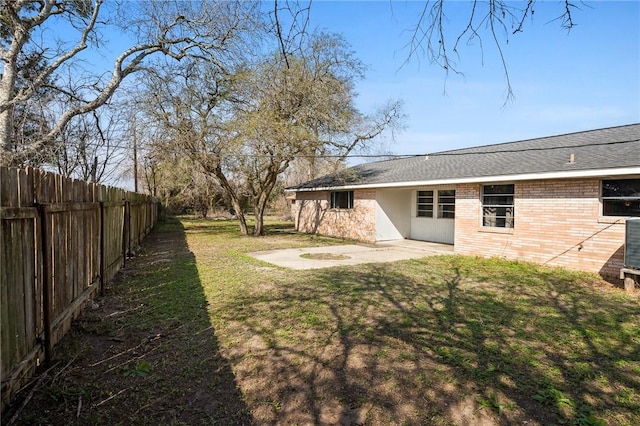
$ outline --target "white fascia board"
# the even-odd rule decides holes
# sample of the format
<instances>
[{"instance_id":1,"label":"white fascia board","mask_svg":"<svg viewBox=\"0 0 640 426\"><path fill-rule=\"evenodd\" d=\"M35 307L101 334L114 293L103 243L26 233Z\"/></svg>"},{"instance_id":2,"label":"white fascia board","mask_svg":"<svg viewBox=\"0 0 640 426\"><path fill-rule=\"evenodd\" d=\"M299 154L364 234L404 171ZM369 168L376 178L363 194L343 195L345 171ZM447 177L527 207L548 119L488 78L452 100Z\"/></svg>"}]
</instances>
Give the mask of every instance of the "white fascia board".
<instances>
[{"instance_id":1,"label":"white fascia board","mask_svg":"<svg viewBox=\"0 0 640 426\"><path fill-rule=\"evenodd\" d=\"M490 176L447 179L441 179L418 181L405 181L401 182L337 186L321 187L298 189L286 189L287 192L335 191L340 190L371 189L378 188L396 188L459 184L474 183L501 182L523 181L528 180L562 179L585 178L596 178L631 175L640 175L640 167L628 167L622 168L593 170L563 171L553 172Z\"/></svg>"}]
</instances>

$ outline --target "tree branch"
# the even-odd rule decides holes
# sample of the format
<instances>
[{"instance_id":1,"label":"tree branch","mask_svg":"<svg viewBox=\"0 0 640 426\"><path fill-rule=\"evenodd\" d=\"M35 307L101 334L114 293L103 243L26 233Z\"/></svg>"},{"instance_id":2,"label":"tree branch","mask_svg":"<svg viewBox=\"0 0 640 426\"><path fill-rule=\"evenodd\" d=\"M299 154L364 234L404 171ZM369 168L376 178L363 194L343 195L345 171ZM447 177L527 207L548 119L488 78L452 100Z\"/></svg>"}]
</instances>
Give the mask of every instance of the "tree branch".
<instances>
[{"instance_id":1,"label":"tree branch","mask_svg":"<svg viewBox=\"0 0 640 426\"><path fill-rule=\"evenodd\" d=\"M89 22L82 32L79 41L74 47L59 55L55 61L54 61L42 71L37 76L30 84L25 86L23 90L19 91L14 97L11 102L12 105L29 99L35 91L39 89L60 66L68 61L79 53L87 48L87 40L90 34L94 29L97 20L101 5L103 0L95 0L94 6L92 12ZM30 28L40 25L54 13L50 12L48 16L37 15L42 19L34 20ZM51 5L53 1L47 1L47 4Z\"/></svg>"},{"instance_id":2,"label":"tree branch","mask_svg":"<svg viewBox=\"0 0 640 426\"><path fill-rule=\"evenodd\" d=\"M451 56L451 51L459 58L459 46L463 39L469 43L473 40L478 40L482 57L482 62L484 66L484 46L481 34L488 33L497 51L506 83L506 95L505 104L514 97L503 43L509 44L508 33L515 34L524 31L525 21L528 17L533 16L536 0L527 0L522 9L515 5L511 5L505 0L492 0L484 1L474 0L470 2L471 8L465 27L459 32L450 51L447 37L445 6L447 3L443 0L426 1L416 24L412 27L410 39L404 47L408 49L408 54L403 67L413 58L426 57L431 64L436 64L445 71L445 84L450 72L458 74L463 74L457 67ZM562 28L569 30L575 25L573 18L573 11L579 8L570 0L562 0L563 12L553 21L560 20ZM497 33L505 31L504 37ZM508 26L512 27L512 31L507 31Z\"/></svg>"}]
</instances>

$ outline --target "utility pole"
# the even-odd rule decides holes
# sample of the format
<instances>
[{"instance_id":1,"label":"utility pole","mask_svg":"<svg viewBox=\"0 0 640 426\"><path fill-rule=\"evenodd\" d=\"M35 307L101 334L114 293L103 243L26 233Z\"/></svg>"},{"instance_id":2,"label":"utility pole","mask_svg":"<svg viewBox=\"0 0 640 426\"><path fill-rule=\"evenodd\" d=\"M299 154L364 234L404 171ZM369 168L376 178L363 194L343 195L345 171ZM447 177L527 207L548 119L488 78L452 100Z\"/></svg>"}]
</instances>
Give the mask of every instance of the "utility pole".
<instances>
[{"instance_id":1,"label":"utility pole","mask_svg":"<svg viewBox=\"0 0 640 426\"><path fill-rule=\"evenodd\" d=\"M95 156L94 159L91 170L91 182L96 183L97 181L97 176L98 160L98 156Z\"/></svg>"},{"instance_id":2,"label":"utility pole","mask_svg":"<svg viewBox=\"0 0 640 426\"><path fill-rule=\"evenodd\" d=\"M133 131L133 170L134 188L134 192L138 193L138 184L137 161L137 149L136 126L136 118L134 114L132 121Z\"/></svg>"}]
</instances>

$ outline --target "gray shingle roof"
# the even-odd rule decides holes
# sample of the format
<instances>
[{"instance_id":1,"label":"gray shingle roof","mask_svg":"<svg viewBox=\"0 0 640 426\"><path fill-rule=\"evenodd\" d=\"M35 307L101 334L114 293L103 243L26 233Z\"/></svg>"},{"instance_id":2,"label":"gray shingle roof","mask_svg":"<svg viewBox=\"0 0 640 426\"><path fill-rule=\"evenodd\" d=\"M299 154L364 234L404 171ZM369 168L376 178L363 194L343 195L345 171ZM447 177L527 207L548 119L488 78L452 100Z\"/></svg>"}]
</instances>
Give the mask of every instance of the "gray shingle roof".
<instances>
[{"instance_id":1,"label":"gray shingle roof","mask_svg":"<svg viewBox=\"0 0 640 426\"><path fill-rule=\"evenodd\" d=\"M574 172L635 167L640 168L640 124L629 125L491 145L446 151L420 156L368 163L352 167L340 173L322 177L287 189L298 190L352 186L412 183L430 181L455 181L460 182L478 178L551 173L558 172ZM573 154L573 162L569 161Z\"/></svg>"}]
</instances>

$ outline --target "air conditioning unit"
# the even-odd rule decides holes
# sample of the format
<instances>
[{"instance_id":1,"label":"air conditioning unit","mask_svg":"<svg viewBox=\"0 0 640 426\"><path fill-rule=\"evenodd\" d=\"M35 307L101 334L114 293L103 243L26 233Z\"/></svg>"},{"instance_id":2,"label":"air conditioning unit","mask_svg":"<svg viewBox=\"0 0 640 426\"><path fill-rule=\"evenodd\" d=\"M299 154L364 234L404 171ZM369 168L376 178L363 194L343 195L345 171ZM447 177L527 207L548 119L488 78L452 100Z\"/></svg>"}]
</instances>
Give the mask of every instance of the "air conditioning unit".
<instances>
[{"instance_id":1,"label":"air conditioning unit","mask_svg":"<svg viewBox=\"0 0 640 426\"><path fill-rule=\"evenodd\" d=\"M640 270L640 218L626 219L625 241L624 262L624 266L628 268Z\"/></svg>"}]
</instances>

